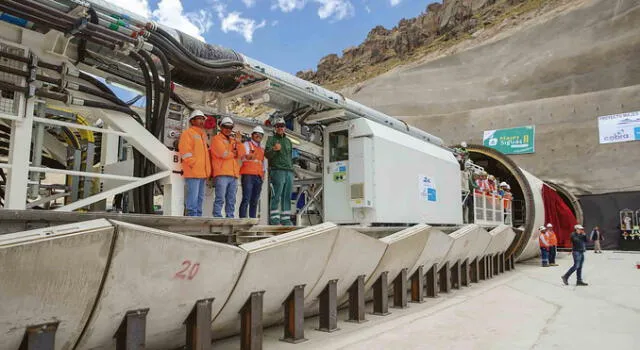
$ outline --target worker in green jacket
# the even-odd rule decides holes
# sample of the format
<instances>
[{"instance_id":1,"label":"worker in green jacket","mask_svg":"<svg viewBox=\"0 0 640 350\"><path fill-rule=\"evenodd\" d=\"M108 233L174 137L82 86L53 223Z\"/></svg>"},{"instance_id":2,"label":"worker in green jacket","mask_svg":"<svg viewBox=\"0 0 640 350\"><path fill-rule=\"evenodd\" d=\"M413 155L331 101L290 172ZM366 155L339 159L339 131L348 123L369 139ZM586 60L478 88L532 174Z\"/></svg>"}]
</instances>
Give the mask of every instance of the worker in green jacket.
<instances>
[{"instance_id":1,"label":"worker in green jacket","mask_svg":"<svg viewBox=\"0 0 640 350\"><path fill-rule=\"evenodd\" d=\"M277 118L274 125L275 129L274 135L268 138L265 149L265 156L268 160L269 170L269 181L271 190L270 213L269 225L273 225L292 226L291 215L291 196L293 184L292 142L285 136L285 122L283 118Z\"/></svg>"}]
</instances>

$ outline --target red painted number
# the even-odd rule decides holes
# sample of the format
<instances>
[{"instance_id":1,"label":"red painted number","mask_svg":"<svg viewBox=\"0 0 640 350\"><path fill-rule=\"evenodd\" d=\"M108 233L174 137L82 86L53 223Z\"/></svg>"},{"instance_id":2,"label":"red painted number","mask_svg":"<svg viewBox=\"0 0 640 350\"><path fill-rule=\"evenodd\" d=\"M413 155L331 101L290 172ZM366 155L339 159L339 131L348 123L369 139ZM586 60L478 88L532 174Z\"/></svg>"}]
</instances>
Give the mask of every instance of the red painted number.
<instances>
[{"instance_id":1,"label":"red painted number","mask_svg":"<svg viewBox=\"0 0 640 350\"><path fill-rule=\"evenodd\" d=\"M182 263L182 269L175 274L174 278L191 280L196 276L199 270L200 263L193 263L189 260L184 260Z\"/></svg>"}]
</instances>

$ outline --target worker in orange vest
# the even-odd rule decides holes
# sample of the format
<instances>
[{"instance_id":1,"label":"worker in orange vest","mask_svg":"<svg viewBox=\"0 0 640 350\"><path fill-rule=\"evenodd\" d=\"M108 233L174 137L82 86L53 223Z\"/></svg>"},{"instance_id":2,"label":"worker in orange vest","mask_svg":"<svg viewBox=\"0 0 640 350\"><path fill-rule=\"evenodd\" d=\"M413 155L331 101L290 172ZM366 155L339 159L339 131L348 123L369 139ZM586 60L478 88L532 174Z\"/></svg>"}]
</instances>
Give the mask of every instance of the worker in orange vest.
<instances>
[{"instance_id":1,"label":"worker in orange vest","mask_svg":"<svg viewBox=\"0 0 640 350\"><path fill-rule=\"evenodd\" d=\"M224 117L220 123L220 133L213 137L210 150L212 165L212 175L214 179L215 195L213 214L214 217L222 217L222 207L225 206L225 213L227 218L233 218L235 211L235 203L237 188L237 180L239 177L239 165L240 151L238 145L240 144L240 133L233 134L234 123L232 119L228 117Z\"/></svg>"},{"instance_id":2,"label":"worker in orange vest","mask_svg":"<svg viewBox=\"0 0 640 350\"><path fill-rule=\"evenodd\" d=\"M256 126L252 131L251 136L251 140L244 142L241 148L241 156L242 164L240 169L242 190L242 198L239 209L239 218L247 218L247 207L249 210L249 218L257 218L257 209L260 197L264 176L266 169L265 155L264 148L261 147L261 142L264 136L264 131L261 126Z\"/></svg>"},{"instance_id":3,"label":"worker in orange vest","mask_svg":"<svg viewBox=\"0 0 640 350\"><path fill-rule=\"evenodd\" d=\"M542 267L548 267L549 265L548 259L549 251L549 246L550 248L547 238L546 231L544 226L540 226L539 229L539 243L541 254L541 261Z\"/></svg>"},{"instance_id":4,"label":"worker in orange vest","mask_svg":"<svg viewBox=\"0 0 640 350\"><path fill-rule=\"evenodd\" d=\"M206 180L211 174L211 165L207 143L207 136L203 128L205 119L203 112L199 110L194 110L190 115L188 121L191 126L180 135L178 148L182 163L183 176L185 179L186 187L185 204L187 216L202 216L202 210Z\"/></svg>"},{"instance_id":5,"label":"worker in orange vest","mask_svg":"<svg viewBox=\"0 0 640 350\"><path fill-rule=\"evenodd\" d=\"M549 262L550 266L559 266L555 262L556 255L557 251L557 243L558 245L557 237L554 231L553 230L553 225L549 222L546 227L546 233L548 238L549 248Z\"/></svg>"}]
</instances>

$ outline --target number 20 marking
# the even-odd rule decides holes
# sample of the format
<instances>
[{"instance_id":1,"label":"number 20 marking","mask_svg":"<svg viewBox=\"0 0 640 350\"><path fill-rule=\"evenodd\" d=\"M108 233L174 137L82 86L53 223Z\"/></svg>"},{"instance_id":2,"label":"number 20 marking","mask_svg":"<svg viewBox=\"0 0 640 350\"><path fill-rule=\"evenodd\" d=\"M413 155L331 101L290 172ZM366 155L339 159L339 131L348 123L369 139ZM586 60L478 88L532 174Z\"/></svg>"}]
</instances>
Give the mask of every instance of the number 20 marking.
<instances>
[{"instance_id":1,"label":"number 20 marking","mask_svg":"<svg viewBox=\"0 0 640 350\"><path fill-rule=\"evenodd\" d=\"M196 276L199 270L200 263L193 263L189 260L184 260L182 263L183 268L175 274L174 278L191 280Z\"/></svg>"}]
</instances>

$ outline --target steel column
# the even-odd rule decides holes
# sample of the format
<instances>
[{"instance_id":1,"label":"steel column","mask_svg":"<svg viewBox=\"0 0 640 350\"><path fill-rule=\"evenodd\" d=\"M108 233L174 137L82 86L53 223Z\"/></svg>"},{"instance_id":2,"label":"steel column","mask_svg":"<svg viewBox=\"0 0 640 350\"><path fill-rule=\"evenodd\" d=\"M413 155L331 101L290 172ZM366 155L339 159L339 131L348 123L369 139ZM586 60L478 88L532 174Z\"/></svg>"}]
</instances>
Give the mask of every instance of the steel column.
<instances>
[{"instance_id":1,"label":"steel column","mask_svg":"<svg viewBox=\"0 0 640 350\"><path fill-rule=\"evenodd\" d=\"M59 322L52 322L54 323L49 323L32 326L27 327L22 341L18 350L55 350L55 335Z\"/></svg>"},{"instance_id":2,"label":"steel column","mask_svg":"<svg viewBox=\"0 0 640 350\"><path fill-rule=\"evenodd\" d=\"M346 322L352 322L359 323L366 322L365 315L364 281L365 275L359 275L353 283L349 289L349 318Z\"/></svg>"},{"instance_id":3,"label":"steel column","mask_svg":"<svg viewBox=\"0 0 640 350\"><path fill-rule=\"evenodd\" d=\"M395 278L393 283L394 293L394 303L393 308L408 308L407 289L408 289L407 282L407 268L403 268L396 278Z\"/></svg>"},{"instance_id":4,"label":"steel column","mask_svg":"<svg viewBox=\"0 0 640 350\"><path fill-rule=\"evenodd\" d=\"M305 285L296 285L284 303L284 336L279 340L290 343L298 343L306 341L304 337L304 289Z\"/></svg>"},{"instance_id":5,"label":"steel column","mask_svg":"<svg viewBox=\"0 0 640 350\"><path fill-rule=\"evenodd\" d=\"M487 271L486 260L486 256L481 256L483 257L478 258L479 270L479 280L486 280L487 278Z\"/></svg>"},{"instance_id":6,"label":"steel column","mask_svg":"<svg viewBox=\"0 0 640 350\"><path fill-rule=\"evenodd\" d=\"M460 268L461 272L461 277L460 284L463 286L468 287L470 283L469 270L469 259L465 259L461 264Z\"/></svg>"},{"instance_id":7,"label":"steel column","mask_svg":"<svg viewBox=\"0 0 640 350\"><path fill-rule=\"evenodd\" d=\"M146 317L149 310L147 307L147 309L133 310L126 313L114 337L116 338L116 350L126 350L145 349L146 335Z\"/></svg>"},{"instance_id":8,"label":"steel column","mask_svg":"<svg viewBox=\"0 0 640 350\"><path fill-rule=\"evenodd\" d=\"M451 284L452 288L456 289L460 289L461 285L461 264L459 260L453 264L453 265L451 269Z\"/></svg>"},{"instance_id":9,"label":"steel column","mask_svg":"<svg viewBox=\"0 0 640 350\"><path fill-rule=\"evenodd\" d=\"M11 122L11 128L10 143L8 157L8 162L11 166L7 172L7 180L5 188L5 209L25 209L27 198L27 194L29 174L28 170L29 162L30 147L32 136L33 116L35 99L33 98L27 100L23 94L15 92L14 96L19 100L18 115L22 119Z\"/></svg>"},{"instance_id":10,"label":"steel column","mask_svg":"<svg viewBox=\"0 0 640 350\"><path fill-rule=\"evenodd\" d=\"M388 285L387 281L388 275L388 271L383 271L373 286L373 310L372 314L380 316L384 316L389 314L388 309Z\"/></svg>"},{"instance_id":11,"label":"steel column","mask_svg":"<svg viewBox=\"0 0 640 350\"><path fill-rule=\"evenodd\" d=\"M262 350L263 334L262 316L263 310L263 297L264 291L260 291L252 293L240 311L241 317L241 332L240 336L241 340L241 350Z\"/></svg>"},{"instance_id":12,"label":"steel column","mask_svg":"<svg viewBox=\"0 0 640 350\"><path fill-rule=\"evenodd\" d=\"M212 308L212 303L214 298L198 300L195 304L193 309L184 323L186 324L186 348L192 350L211 350L212 348L211 344L212 334L211 330Z\"/></svg>"},{"instance_id":13,"label":"steel column","mask_svg":"<svg viewBox=\"0 0 640 350\"><path fill-rule=\"evenodd\" d=\"M424 289L425 283L424 266L421 264L411 277L411 298L410 302L415 303L424 303Z\"/></svg>"},{"instance_id":14,"label":"steel column","mask_svg":"<svg viewBox=\"0 0 640 350\"><path fill-rule=\"evenodd\" d=\"M503 252L499 253L499 271L500 273L504 273L505 271L505 256Z\"/></svg>"},{"instance_id":15,"label":"steel column","mask_svg":"<svg viewBox=\"0 0 640 350\"><path fill-rule=\"evenodd\" d=\"M470 270L470 281L473 283L477 283L479 282L480 274L479 263L479 259L477 256L470 264L469 268Z\"/></svg>"},{"instance_id":16,"label":"steel column","mask_svg":"<svg viewBox=\"0 0 640 350\"><path fill-rule=\"evenodd\" d=\"M319 326L317 330L325 332L333 332L339 330L337 326L337 284L338 280L334 279L329 281L319 297Z\"/></svg>"},{"instance_id":17,"label":"steel column","mask_svg":"<svg viewBox=\"0 0 640 350\"><path fill-rule=\"evenodd\" d=\"M444 265L440 268L438 281L439 287L439 291L443 293L449 293L451 289L451 280L450 275L449 262L447 262L443 264Z\"/></svg>"},{"instance_id":18,"label":"steel column","mask_svg":"<svg viewBox=\"0 0 640 350\"><path fill-rule=\"evenodd\" d=\"M499 270L499 254L497 254L493 256L493 271L492 269L493 275L498 275L500 271Z\"/></svg>"},{"instance_id":19,"label":"steel column","mask_svg":"<svg viewBox=\"0 0 640 350\"><path fill-rule=\"evenodd\" d=\"M428 271L426 275L426 293L427 297L433 298L438 296L438 264L434 263L432 267Z\"/></svg>"}]
</instances>

